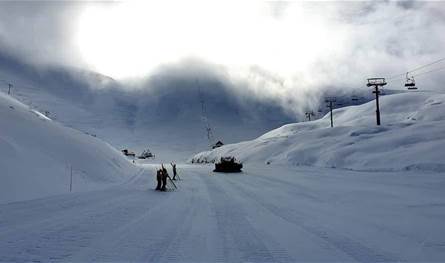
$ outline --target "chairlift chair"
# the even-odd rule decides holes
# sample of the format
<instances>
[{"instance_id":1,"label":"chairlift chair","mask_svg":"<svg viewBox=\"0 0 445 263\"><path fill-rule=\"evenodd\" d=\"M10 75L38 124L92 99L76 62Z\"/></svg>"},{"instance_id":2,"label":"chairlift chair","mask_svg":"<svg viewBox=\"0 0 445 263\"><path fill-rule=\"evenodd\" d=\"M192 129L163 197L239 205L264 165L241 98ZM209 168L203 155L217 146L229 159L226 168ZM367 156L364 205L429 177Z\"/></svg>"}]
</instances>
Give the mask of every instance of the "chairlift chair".
<instances>
[{"instance_id":1,"label":"chairlift chair","mask_svg":"<svg viewBox=\"0 0 445 263\"><path fill-rule=\"evenodd\" d=\"M407 71L406 75L406 79L405 88L406 86L408 90L415 90L417 89L414 78L413 76L409 77Z\"/></svg>"}]
</instances>

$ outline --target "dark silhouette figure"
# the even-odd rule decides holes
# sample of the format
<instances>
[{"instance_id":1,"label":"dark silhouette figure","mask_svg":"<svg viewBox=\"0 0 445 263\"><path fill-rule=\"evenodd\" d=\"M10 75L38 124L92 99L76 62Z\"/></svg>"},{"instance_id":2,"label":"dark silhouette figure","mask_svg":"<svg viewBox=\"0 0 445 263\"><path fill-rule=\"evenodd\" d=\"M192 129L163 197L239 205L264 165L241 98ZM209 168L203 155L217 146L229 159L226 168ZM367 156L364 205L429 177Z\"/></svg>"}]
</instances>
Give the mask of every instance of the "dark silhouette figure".
<instances>
[{"instance_id":1,"label":"dark silhouette figure","mask_svg":"<svg viewBox=\"0 0 445 263\"><path fill-rule=\"evenodd\" d=\"M176 180L177 172L176 168L176 164L172 163L171 164L173 172L173 176L172 180ZM178 178L179 180L179 175Z\"/></svg>"},{"instance_id":2,"label":"dark silhouette figure","mask_svg":"<svg viewBox=\"0 0 445 263\"><path fill-rule=\"evenodd\" d=\"M155 190L161 190L162 179L163 175L162 174L162 170L157 170L156 178L157 182L157 186Z\"/></svg>"},{"instance_id":3,"label":"dark silhouette figure","mask_svg":"<svg viewBox=\"0 0 445 263\"><path fill-rule=\"evenodd\" d=\"M166 187L167 183L167 179L169 176L166 168L162 165L162 184L161 191L166 191L167 189Z\"/></svg>"}]
</instances>

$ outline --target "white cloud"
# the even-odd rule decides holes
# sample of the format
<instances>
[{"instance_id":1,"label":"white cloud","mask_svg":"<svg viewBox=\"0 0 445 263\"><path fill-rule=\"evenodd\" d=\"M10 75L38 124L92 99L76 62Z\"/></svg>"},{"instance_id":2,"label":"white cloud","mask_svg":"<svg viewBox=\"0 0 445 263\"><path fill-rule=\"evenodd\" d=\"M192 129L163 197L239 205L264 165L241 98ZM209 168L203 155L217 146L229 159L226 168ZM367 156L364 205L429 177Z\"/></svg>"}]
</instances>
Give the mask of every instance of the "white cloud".
<instances>
[{"instance_id":1,"label":"white cloud","mask_svg":"<svg viewBox=\"0 0 445 263\"><path fill-rule=\"evenodd\" d=\"M20 57L29 63L42 65L43 64L79 65L81 63L79 53L74 44L73 37L74 23L77 19L83 4L78 2L62 2L50 1L46 2L36 1L6 1L0 3L0 52L7 53Z\"/></svg>"},{"instance_id":2,"label":"white cloud","mask_svg":"<svg viewBox=\"0 0 445 263\"><path fill-rule=\"evenodd\" d=\"M58 63L80 66L88 65L91 69L113 77L144 76L154 71L161 65L175 64L190 58L197 58L226 69L228 78L239 87L247 87L257 96L276 99L289 108L306 103L328 87L353 88L363 87L367 77L388 76L400 73L445 56L443 49L445 45L445 2L270 2L157 1L133 1L108 3L26 2L0 2L0 37L5 49L35 63L51 64ZM430 89L443 89L444 78L439 74L426 74L418 78L419 86ZM401 87L403 79L390 85L390 87Z\"/></svg>"}]
</instances>

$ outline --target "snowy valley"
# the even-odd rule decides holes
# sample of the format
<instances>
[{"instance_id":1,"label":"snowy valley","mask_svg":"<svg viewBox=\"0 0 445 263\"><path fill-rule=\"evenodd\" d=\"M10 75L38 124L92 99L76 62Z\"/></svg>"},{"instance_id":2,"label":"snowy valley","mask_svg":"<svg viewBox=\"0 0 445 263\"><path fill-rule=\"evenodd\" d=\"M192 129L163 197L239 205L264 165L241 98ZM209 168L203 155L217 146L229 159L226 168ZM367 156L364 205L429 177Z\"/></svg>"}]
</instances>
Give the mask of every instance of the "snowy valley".
<instances>
[{"instance_id":1,"label":"snowy valley","mask_svg":"<svg viewBox=\"0 0 445 263\"><path fill-rule=\"evenodd\" d=\"M21 262L256 262L445 262L445 73L445 2L437 1L34 1L0 1L0 263Z\"/></svg>"},{"instance_id":2,"label":"snowy valley","mask_svg":"<svg viewBox=\"0 0 445 263\"><path fill-rule=\"evenodd\" d=\"M181 181L176 181L178 189L164 193L155 191L155 170L161 165L155 161L150 164L139 160L134 164L117 150L94 136L64 126L4 94L0 96L1 144L0 261L10 262L37 261L87 261L202 262L248 262L344 261L351 262L440 261L445 257L443 224L445 197L443 193L445 182L442 159L444 119L443 95L429 92L416 92L382 97L383 127L374 127L374 102L334 110L336 127L330 129L328 116L316 121L290 124L269 132L252 141L226 145L213 151L197 154L192 162L212 161L226 155L235 156L244 162L243 174L212 173L212 164L177 164ZM67 165L75 167L73 192L69 192L69 172Z\"/></svg>"}]
</instances>

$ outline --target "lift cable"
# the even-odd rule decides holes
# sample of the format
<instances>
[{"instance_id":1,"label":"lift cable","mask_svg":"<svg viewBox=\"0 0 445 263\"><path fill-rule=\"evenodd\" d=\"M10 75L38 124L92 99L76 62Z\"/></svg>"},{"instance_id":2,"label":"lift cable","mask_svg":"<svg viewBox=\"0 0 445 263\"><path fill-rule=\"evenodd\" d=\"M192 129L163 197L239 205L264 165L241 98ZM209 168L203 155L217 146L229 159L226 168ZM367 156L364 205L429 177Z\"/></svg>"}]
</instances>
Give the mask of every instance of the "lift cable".
<instances>
[{"instance_id":1,"label":"lift cable","mask_svg":"<svg viewBox=\"0 0 445 263\"><path fill-rule=\"evenodd\" d=\"M406 75L407 73L411 73L419 70L430 66L441 62L444 61L445 61L445 58L442 58L437 60L424 65L422 65L418 67L400 74L393 75L385 79L388 80L394 79L398 77L400 77L399 78Z\"/></svg>"},{"instance_id":2,"label":"lift cable","mask_svg":"<svg viewBox=\"0 0 445 263\"><path fill-rule=\"evenodd\" d=\"M445 69L445 65L444 67L442 67L430 70L430 71L423 72L413 75L414 76L420 76L426 74L432 73L438 71L444 70Z\"/></svg>"},{"instance_id":3,"label":"lift cable","mask_svg":"<svg viewBox=\"0 0 445 263\"><path fill-rule=\"evenodd\" d=\"M445 69L445 67L439 67L441 68L436 68L431 70L419 73L411 75L412 77L416 77L421 76L423 75L432 73L443 70ZM394 82L402 80L403 80L407 79L404 77L401 77L397 78L390 79L386 82ZM403 74L405 76L406 74L407 73Z\"/></svg>"}]
</instances>

